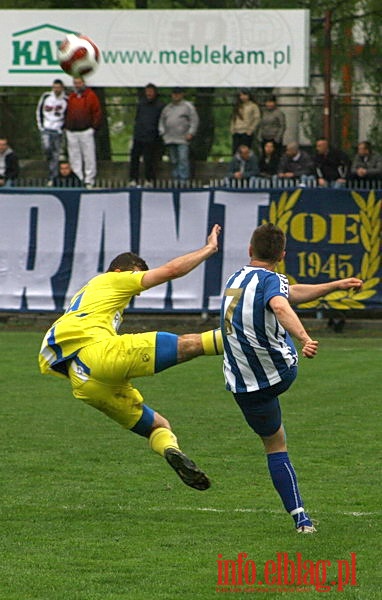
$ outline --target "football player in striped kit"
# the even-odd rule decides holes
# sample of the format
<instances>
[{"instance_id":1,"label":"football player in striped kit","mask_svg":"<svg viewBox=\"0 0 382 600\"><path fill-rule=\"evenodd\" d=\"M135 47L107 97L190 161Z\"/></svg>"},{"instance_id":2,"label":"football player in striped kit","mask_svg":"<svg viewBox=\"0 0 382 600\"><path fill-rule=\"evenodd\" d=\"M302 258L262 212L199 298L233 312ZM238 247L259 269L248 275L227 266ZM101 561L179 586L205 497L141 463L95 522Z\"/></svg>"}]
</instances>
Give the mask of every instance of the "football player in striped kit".
<instances>
[{"instance_id":1,"label":"football player in striped kit","mask_svg":"<svg viewBox=\"0 0 382 600\"><path fill-rule=\"evenodd\" d=\"M300 493L295 472L288 455L278 396L290 387L297 375L298 355L291 336L295 337L301 344L303 357L314 358L317 352L318 342L310 337L300 320L290 305L311 301L339 289L361 288L363 282L355 277L318 284L297 284L289 286L286 276L275 272L277 264L285 257L286 236L280 228L269 223L260 226L252 234L249 249L250 262L228 278L222 303L221 319L224 347L224 372L227 390L232 392L248 424L262 439L267 456L269 472L275 488L279 494L285 508L292 516L298 533L314 533L316 530L304 506Z\"/></svg>"}]
</instances>

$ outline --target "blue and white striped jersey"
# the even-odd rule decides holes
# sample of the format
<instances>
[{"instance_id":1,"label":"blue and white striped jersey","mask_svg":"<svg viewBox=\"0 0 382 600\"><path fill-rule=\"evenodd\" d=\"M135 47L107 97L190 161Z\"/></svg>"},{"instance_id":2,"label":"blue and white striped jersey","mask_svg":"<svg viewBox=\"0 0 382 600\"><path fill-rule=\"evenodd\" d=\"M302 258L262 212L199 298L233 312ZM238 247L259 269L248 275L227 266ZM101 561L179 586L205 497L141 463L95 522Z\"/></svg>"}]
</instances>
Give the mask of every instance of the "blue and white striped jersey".
<instances>
[{"instance_id":1,"label":"blue and white striped jersey","mask_svg":"<svg viewBox=\"0 0 382 600\"><path fill-rule=\"evenodd\" d=\"M280 382L291 366L297 365L298 357L294 344L289 334L277 320L269 305L269 299L278 295L288 298L289 285L286 277L263 268L245 266L230 277L226 285L221 312L221 326L224 344L224 372L227 389L236 393L249 392L268 387Z\"/></svg>"}]
</instances>

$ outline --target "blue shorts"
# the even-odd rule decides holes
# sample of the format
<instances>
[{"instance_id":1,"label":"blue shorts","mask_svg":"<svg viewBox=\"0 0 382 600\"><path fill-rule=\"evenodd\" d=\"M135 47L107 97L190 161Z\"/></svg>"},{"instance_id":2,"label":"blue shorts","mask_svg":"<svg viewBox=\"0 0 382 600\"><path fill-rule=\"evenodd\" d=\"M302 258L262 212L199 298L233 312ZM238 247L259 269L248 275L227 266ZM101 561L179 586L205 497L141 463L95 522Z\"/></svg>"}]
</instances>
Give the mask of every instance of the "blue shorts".
<instances>
[{"instance_id":1,"label":"blue shorts","mask_svg":"<svg viewBox=\"0 0 382 600\"><path fill-rule=\"evenodd\" d=\"M277 432L280 427L282 422L280 405L278 396L287 390L296 378L297 374L297 367L292 367L286 377L280 382L272 386L252 392L244 393L235 393L233 394L237 403L242 411L245 418L249 426L260 436L268 437Z\"/></svg>"}]
</instances>

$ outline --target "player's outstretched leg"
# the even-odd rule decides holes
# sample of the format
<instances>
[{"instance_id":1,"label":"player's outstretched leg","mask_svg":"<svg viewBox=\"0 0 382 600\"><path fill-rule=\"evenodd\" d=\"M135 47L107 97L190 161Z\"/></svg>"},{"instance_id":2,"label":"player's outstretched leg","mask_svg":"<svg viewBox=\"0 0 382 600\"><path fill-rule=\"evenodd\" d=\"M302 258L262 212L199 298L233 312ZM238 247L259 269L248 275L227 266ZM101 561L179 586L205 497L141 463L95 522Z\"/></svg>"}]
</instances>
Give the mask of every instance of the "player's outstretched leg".
<instances>
[{"instance_id":1,"label":"player's outstretched leg","mask_svg":"<svg viewBox=\"0 0 382 600\"><path fill-rule=\"evenodd\" d=\"M223 345L221 331L220 329L214 329L198 334L186 334L178 336L178 344L177 351L178 357L177 362L179 363L187 361L199 356L205 355L210 356L219 355L223 354Z\"/></svg>"},{"instance_id":2,"label":"player's outstretched leg","mask_svg":"<svg viewBox=\"0 0 382 600\"><path fill-rule=\"evenodd\" d=\"M149 440L150 447L167 461L186 485L201 490L207 489L210 485L208 477L180 449L176 437L171 430L170 424L166 419L144 404L142 396L138 390L134 388L130 381L125 379L124 371L115 384L104 383L101 376L99 380L90 377L84 382L83 365L95 364L89 361L89 349L84 349L81 353L81 372L71 365L70 376L74 396L101 411L127 429ZM155 373L178 363L178 336L172 334L158 333L155 356ZM105 363L101 361L96 373L105 368ZM118 353L115 354L115 361L111 360L112 368L117 364ZM142 376L142 372L137 371L136 376ZM108 354L109 362L111 353L109 349ZM125 365L123 359L120 364Z\"/></svg>"},{"instance_id":3,"label":"player's outstretched leg","mask_svg":"<svg viewBox=\"0 0 382 600\"><path fill-rule=\"evenodd\" d=\"M151 449L165 458L168 463L175 471L182 481L188 486L198 490L207 490L210 486L210 481L207 475L187 456L180 450L176 437L170 428L169 422L156 412L153 427L149 437L149 444Z\"/></svg>"}]
</instances>

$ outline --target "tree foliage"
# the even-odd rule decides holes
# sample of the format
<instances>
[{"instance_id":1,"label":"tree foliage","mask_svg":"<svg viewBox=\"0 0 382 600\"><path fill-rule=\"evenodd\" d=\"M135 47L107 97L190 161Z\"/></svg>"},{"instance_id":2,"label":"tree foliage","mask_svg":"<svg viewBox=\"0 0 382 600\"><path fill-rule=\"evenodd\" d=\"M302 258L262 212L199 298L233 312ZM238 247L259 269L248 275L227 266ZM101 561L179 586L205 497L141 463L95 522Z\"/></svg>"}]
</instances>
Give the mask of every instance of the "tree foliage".
<instances>
[{"instance_id":1,"label":"tree foliage","mask_svg":"<svg viewBox=\"0 0 382 600\"><path fill-rule=\"evenodd\" d=\"M382 149L382 104L380 99L382 90L382 70L379 59L382 53L381 27L382 19L382 0L277 0L187 0L76 0L60 0L59 9L134 9L181 9L189 11L195 9L235 9L239 8L282 9L310 9L311 47L311 79L309 88L305 92L306 133L312 142L322 131L323 56L326 42L323 21L326 10L331 12L333 114L333 128L343 140L346 123L355 127L349 127L347 144L355 144L357 136L357 123L356 102L365 89L371 93L370 101L375 104L375 118L368 136ZM230 102L236 90L209 90L208 96L204 88L188 91L188 97L197 104L202 123L206 128L195 142L195 152L198 157L206 158L215 139L214 151L224 153L224 147L229 152L228 120L230 111ZM33 129L35 103L42 90L23 88L18 93L17 107L12 102L12 92L4 88L0 97L0 128L4 131L23 131L27 153L36 152L36 133ZM18 0L17 9L51 9L58 8L56 0ZM15 0L0 0L0 9L15 9ZM120 95L114 90L106 90L102 93L106 102ZM134 110L129 108L125 111L131 121ZM132 100L135 90L130 90L130 105ZM126 131L131 135L131 123ZM168 90L164 90L163 96L168 96ZM261 98L261 89L258 94Z\"/></svg>"},{"instance_id":2,"label":"tree foliage","mask_svg":"<svg viewBox=\"0 0 382 600\"><path fill-rule=\"evenodd\" d=\"M355 143L357 135L356 127L357 121L357 94L365 92L365 82L374 96L369 100L375 103L375 118L370 134L382 150L382 107L379 100L382 89L382 69L378 59L382 52L381 26L382 22L382 0L277 0L202 0L147 0L148 8L211 9L249 8L272 9L306 9L310 11L311 23L311 72L319 76L311 79L310 88L307 92L305 104L311 105L307 120L307 134L312 140L318 135L322 135L322 115L318 116L317 105L321 110L323 82L325 37L323 20L326 12L330 11L331 15L333 104L333 130L342 135L348 135L343 144L349 146ZM346 132L345 123L355 125Z\"/></svg>"}]
</instances>

